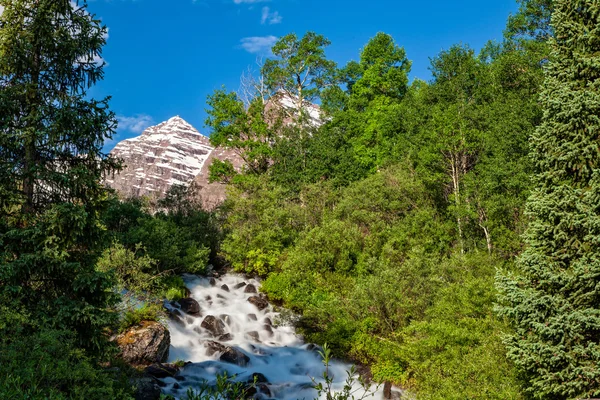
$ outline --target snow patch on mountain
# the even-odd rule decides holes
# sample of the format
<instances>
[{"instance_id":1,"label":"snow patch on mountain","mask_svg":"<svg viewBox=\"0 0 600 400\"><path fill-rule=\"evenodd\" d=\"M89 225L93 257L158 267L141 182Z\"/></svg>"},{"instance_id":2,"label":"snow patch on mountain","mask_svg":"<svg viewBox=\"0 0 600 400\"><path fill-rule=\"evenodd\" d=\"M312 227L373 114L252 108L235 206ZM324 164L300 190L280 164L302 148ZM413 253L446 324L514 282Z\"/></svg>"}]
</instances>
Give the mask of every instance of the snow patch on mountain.
<instances>
[{"instance_id":1,"label":"snow patch on mountain","mask_svg":"<svg viewBox=\"0 0 600 400\"><path fill-rule=\"evenodd\" d=\"M111 151L112 155L123 160L124 168L120 173L106 179L107 184L127 196L141 196L146 195L162 197L172 185L188 185L202 170L206 161L214 149L210 144L209 139L180 117L176 116L160 124L147 128L140 136L122 141Z\"/></svg>"}]
</instances>

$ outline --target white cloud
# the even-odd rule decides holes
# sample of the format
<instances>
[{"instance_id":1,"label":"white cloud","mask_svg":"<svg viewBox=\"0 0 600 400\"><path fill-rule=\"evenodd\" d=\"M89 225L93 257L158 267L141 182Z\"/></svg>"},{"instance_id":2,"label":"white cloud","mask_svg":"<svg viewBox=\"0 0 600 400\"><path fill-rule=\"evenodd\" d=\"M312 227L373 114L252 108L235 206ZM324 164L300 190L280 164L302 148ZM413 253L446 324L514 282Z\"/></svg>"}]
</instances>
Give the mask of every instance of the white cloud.
<instances>
[{"instance_id":1,"label":"white cloud","mask_svg":"<svg viewBox=\"0 0 600 400\"><path fill-rule=\"evenodd\" d=\"M279 13L278 11L270 12L270 8L266 6L262 8L261 24L269 23L268 24L270 25L274 24L278 24L282 22L282 17Z\"/></svg>"},{"instance_id":2,"label":"white cloud","mask_svg":"<svg viewBox=\"0 0 600 400\"><path fill-rule=\"evenodd\" d=\"M254 37L247 37L241 39L241 48L252 54L268 53L277 40L277 37L270 35L272 36Z\"/></svg>"},{"instance_id":3,"label":"white cloud","mask_svg":"<svg viewBox=\"0 0 600 400\"><path fill-rule=\"evenodd\" d=\"M153 124L153 120L151 116L143 114L139 114L134 116L129 117L125 116L117 116L118 124L118 131L128 131L134 133L140 133Z\"/></svg>"}]
</instances>

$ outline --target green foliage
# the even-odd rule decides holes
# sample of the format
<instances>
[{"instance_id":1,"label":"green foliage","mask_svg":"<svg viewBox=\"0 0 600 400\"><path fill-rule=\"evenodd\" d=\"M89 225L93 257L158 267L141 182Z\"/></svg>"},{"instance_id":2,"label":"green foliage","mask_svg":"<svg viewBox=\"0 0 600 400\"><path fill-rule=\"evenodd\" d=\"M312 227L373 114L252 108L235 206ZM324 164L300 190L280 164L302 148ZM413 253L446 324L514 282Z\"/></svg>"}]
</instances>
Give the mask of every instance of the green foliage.
<instances>
[{"instance_id":1,"label":"green foliage","mask_svg":"<svg viewBox=\"0 0 600 400\"><path fill-rule=\"evenodd\" d=\"M313 101L320 96L321 90L333 81L336 64L325 57L325 47L330 46L330 41L323 36L312 32L307 32L302 38L298 38L296 34L292 33L281 37L272 48L272 53L276 58L266 60L261 71L265 78L266 85L273 93L282 92L290 96L292 100L297 102L296 111L300 113L300 119L303 120L303 106L306 101Z\"/></svg>"},{"instance_id":2,"label":"green foliage","mask_svg":"<svg viewBox=\"0 0 600 400\"><path fill-rule=\"evenodd\" d=\"M247 179L241 188L231 188L224 210L229 214L224 227L232 233L225 237L221 246L222 254L229 260L236 271L252 273L263 275L268 273L276 263L283 249L291 244L296 238L301 225L299 209L294 205L284 205L284 191L279 187L268 184L264 178Z\"/></svg>"},{"instance_id":3,"label":"green foliage","mask_svg":"<svg viewBox=\"0 0 600 400\"><path fill-rule=\"evenodd\" d=\"M187 273L204 274L207 266L217 255L221 234L216 225L216 220L213 214L203 211L195 199L193 190L189 188L174 187L158 205L161 211L155 213L141 201L134 199L120 200L116 198L111 199L111 206L103 216L107 228L112 234L114 243L112 248L106 250L101 264L105 270L112 265L112 269L117 271L117 276L122 279L121 284L131 290L139 290L126 285L140 285L140 290L164 290L163 280L176 274Z\"/></svg>"},{"instance_id":4,"label":"green foliage","mask_svg":"<svg viewBox=\"0 0 600 400\"><path fill-rule=\"evenodd\" d=\"M559 399L596 397L600 395L600 346L598 342L599 310L598 284L600 275L600 256L598 244L600 215L598 207L600 154L598 148L600 93L595 83L600 78L599 35L600 9L596 1L556 0L552 20L555 36L550 42L552 51L540 99L544 110L542 122L531 139L533 161L535 165L534 189L526 207L531 221L525 236L527 247L518 260L518 268L514 273L506 272L499 276L498 285L502 292L500 313L511 321L515 331L506 338L509 358L515 362L527 382L527 388L532 397Z\"/></svg>"},{"instance_id":5,"label":"green foliage","mask_svg":"<svg viewBox=\"0 0 600 400\"><path fill-rule=\"evenodd\" d=\"M219 182L220 183L226 184L230 183L233 178L237 173L232 163L228 160L222 161L218 159L214 159L209 168L209 183Z\"/></svg>"},{"instance_id":6,"label":"green foliage","mask_svg":"<svg viewBox=\"0 0 600 400\"><path fill-rule=\"evenodd\" d=\"M210 139L212 144L216 147L223 147L233 149L241 156L250 172L257 174L263 173L267 170L272 153L270 143L275 137L278 116L275 112L267 110L261 97L253 98L247 109L237 94L233 92L227 92L225 88L216 90L207 100L208 109L206 109L208 116L205 122L206 126L213 129ZM212 167L211 171L218 167L218 174L225 172L229 175L231 171L230 166L225 163L217 163L216 167Z\"/></svg>"},{"instance_id":7,"label":"green foliage","mask_svg":"<svg viewBox=\"0 0 600 400\"><path fill-rule=\"evenodd\" d=\"M511 362L506 358L500 337L506 326L491 312L496 293L493 284L496 268L512 268L511 258L521 251L525 199L529 196L531 164L527 139L540 121L541 113L537 99L541 78L540 47L511 39L501 44L489 42L478 56L467 46L453 46L432 59L433 81L408 83L409 64L404 51L389 35L379 33L363 48L359 60L335 72L335 84L318 91L328 119L318 130L296 125L272 142L272 162L262 177L239 176L232 182L227 207L222 209L226 227L222 253L237 270L267 275L262 287L269 297L302 314L297 328L310 341L330 344L332 351L371 366L375 378L400 384L424 398L522 398L520 381Z\"/></svg>"},{"instance_id":8,"label":"green foliage","mask_svg":"<svg viewBox=\"0 0 600 400\"><path fill-rule=\"evenodd\" d=\"M69 399L132 399L132 389L115 372L101 369L78 347L73 334L68 332L44 329L34 334L21 333L18 337L8 338L4 337L0 342L0 397L4 399L50 399L54 400Z\"/></svg>"},{"instance_id":9,"label":"green foliage","mask_svg":"<svg viewBox=\"0 0 600 400\"><path fill-rule=\"evenodd\" d=\"M141 307L137 308L132 308L126 311L121 318L119 328L119 332L124 332L129 328L137 325L143 321L159 321L160 317L164 314L162 306L158 304L152 303L144 303Z\"/></svg>"},{"instance_id":10,"label":"green foliage","mask_svg":"<svg viewBox=\"0 0 600 400\"><path fill-rule=\"evenodd\" d=\"M68 0L19 1L1 1L4 10L0 18L0 292L28 310L32 321L23 324L77 332L78 345L100 352L104 338L101 330L115 318L106 310L117 300L109 290L112 283L107 275L95 270L95 262L101 250L103 235L99 214L106 205L107 192L101 182L103 176L119 166L102 152L103 142L113 134L116 124L114 114L108 110L108 99L98 101L90 98L86 90L103 77L103 66L93 61L101 53L107 30L85 8L85 3L73 6Z\"/></svg>"},{"instance_id":11,"label":"green foliage","mask_svg":"<svg viewBox=\"0 0 600 400\"><path fill-rule=\"evenodd\" d=\"M156 285L155 280L156 266L157 262L146 255L140 256L136 254L144 249L138 244L133 252L117 242L105 250L99 259L97 265L98 270L105 273L114 273L118 282L119 289L125 289L140 293L152 290Z\"/></svg>"},{"instance_id":12,"label":"green foliage","mask_svg":"<svg viewBox=\"0 0 600 400\"><path fill-rule=\"evenodd\" d=\"M244 400L251 399L250 390L253 386L252 382L249 384L234 381L236 376L230 376L226 373L216 375L216 380L212 385L207 381L201 382L198 390L189 387L184 398L186 400L224 400L229 399ZM172 399L172 397L167 397L166 400Z\"/></svg>"}]
</instances>

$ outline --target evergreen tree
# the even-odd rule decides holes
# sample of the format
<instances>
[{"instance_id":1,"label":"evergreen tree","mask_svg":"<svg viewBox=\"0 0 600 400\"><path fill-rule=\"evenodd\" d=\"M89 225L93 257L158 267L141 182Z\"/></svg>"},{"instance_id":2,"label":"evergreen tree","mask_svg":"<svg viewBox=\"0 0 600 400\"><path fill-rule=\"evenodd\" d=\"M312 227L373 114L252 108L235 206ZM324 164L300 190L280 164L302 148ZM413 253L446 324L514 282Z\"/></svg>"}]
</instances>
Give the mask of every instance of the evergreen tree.
<instances>
[{"instance_id":1,"label":"evergreen tree","mask_svg":"<svg viewBox=\"0 0 600 400\"><path fill-rule=\"evenodd\" d=\"M76 330L79 335L79 343L89 348L97 347L101 340L101 331L111 319L106 310L112 298L110 290L111 282L106 275L95 271L95 264L102 241L102 231L98 215L106 198L106 190L101 183L103 175L118 166L102 152L104 140L111 137L116 125L114 114L108 110L108 99L97 101L87 97L86 90L103 77L102 47L105 43L107 31L86 9L86 1L52 0L0 0L4 10L0 18L0 293L15 300L28 315L28 328L37 328Z\"/></svg>"},{"instance_id":2,"label":"evergreen tree","mask_svg":"<svg viewBox=\"0 0 600 400\"><path fill-rule=\"evenodd\" d=\"M499 311L513 323L515 331L506 341L509 356L523 372L528 384L528 390L535 398L556 399L598 397L600 392L600 153L598 145L600 138L600 55L600 3L596 0L559 0L554 2L552 22L556 38L551 39L552 55L546 74L541 100L544 110L542 122L531 140L533 160L537 171L534 180L535 188L529 200L527 209L531 220L525 239L528 246L519 259L520 276L508 274L498 278L504 304Z\"/></svg>"}]
</instances>

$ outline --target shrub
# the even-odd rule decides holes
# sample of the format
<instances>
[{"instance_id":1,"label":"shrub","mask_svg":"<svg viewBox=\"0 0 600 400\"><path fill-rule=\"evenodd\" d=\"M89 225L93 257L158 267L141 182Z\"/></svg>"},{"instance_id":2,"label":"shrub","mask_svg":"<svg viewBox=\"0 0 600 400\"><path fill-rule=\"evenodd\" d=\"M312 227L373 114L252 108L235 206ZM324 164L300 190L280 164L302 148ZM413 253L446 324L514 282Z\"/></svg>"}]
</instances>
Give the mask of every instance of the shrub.
<instances>
[{"instance_id":1,"label":"shrub","mask_svg":"<svg viewBox=\"0 0 600 400\"><path fill-rule=\"evenodd\" d=\"M107 399L131 399L131 389L124 378L99 367L81 350L76 348L73 334L66 331L46 330L33 334L24 334L9 339L5 337L0 340L0 398L5 399L57 400L70 399L102 400Z\"/></svg>"},{"instance_id":2,"label":"shrub","mask_svg":"<svg viewBox=\"0 0 600 400\"><path fill-rule=\"evenodd\" d=\"M121 318L119 330L121 333L131 327L138 325L141 321L159 321L159 320L163 314L162 306L152 303L147 303L138 308L133 308L126 311Z\"/></svg>"}]
</instances>

